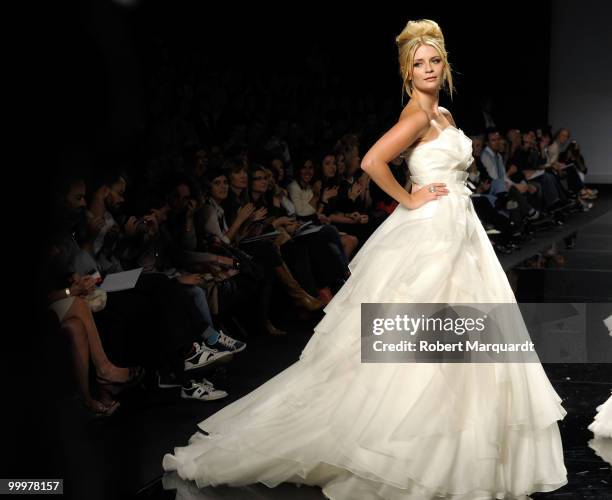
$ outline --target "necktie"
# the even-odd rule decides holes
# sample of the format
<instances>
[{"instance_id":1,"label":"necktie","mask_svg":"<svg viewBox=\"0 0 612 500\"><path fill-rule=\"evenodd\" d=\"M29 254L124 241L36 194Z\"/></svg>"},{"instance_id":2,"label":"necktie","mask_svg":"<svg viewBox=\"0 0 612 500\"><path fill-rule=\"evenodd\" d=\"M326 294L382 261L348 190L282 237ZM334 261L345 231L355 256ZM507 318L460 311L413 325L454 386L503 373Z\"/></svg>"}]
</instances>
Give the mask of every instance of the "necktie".
<instances>
[{"instance_id":1,"label":"necktie","mask_svg":"<svg viewBox=\"0 0 612 500\"><path fill-rule=\"evenodd\" d=\"M495 155L495 159L497 166L498 174L498 178L502 181L505 177L505 170L503 164L504 163L500 161L500 157L498 153L494 153Z\"/></svg>"}]
</instances>

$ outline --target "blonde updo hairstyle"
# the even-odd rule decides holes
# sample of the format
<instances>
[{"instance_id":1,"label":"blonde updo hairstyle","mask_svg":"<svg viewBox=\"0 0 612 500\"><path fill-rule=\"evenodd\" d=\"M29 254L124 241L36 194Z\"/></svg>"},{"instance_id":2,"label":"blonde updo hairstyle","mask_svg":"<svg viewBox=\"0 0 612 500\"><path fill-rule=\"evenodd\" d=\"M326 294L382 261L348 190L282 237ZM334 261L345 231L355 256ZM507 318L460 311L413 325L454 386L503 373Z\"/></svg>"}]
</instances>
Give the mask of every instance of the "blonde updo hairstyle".
<instances>
[{"instance_id":1,"label":"blonde updo hairstyle","mask_svg":"<svg viewBox=\"0 0 612 500\"><path fill-rule=\"evenodd\" d=\"M438 52L443 61L444 65L441 88L447 87L451 98L453 94L453 85L450 62L449 64L444 41L444 37L438 24L434 21L426 19L421 19L408 22L402 31L396 38L399 54L400 73L403 83L403 89L412 98L411 70L413 65L414 57L416 50L422 45L426 44L435 48Z\"/></svg>"}]
</instances>

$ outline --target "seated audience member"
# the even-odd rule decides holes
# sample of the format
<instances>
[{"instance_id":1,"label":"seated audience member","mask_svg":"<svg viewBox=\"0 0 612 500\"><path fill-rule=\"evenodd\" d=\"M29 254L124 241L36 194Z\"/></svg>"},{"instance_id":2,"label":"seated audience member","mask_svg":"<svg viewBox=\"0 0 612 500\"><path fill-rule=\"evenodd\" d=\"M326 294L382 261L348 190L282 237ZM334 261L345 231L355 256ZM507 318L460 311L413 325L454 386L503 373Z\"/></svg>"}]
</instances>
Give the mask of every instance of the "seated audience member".
<instances>
[{"instance_id":1,"label":"seated audience member","mask_svg":"<svg viewBox=\"0 0 612 500\"><path fill-rule=\"evenodd\" d=\"M504 209L511 210L511 214L518 223L524 219L529 220L535 220L540 217L540 213L528 203L524 195L529 189L527 185L516 183L508 177L514 173L514 169L509 170L510 174L507 172L501 152L500 133L494 129L489 129L486 134L486 146L482 151L480 159L486 170L488 175L491 179L491 187L489 191L491 195L495 196L503 201Z\"/></svg>"},{"instance_id":2,"label":"seated audience member","mask_svg":"<svg viewBox=\"0 0 612 500\"><path fill-rule=\"evenodd\" d=\"M115 311L117 315L145 320L153 324L152 330L158 334L156 338L147 337L147 342L154 339L154 352L149 353L151 363L157 367L160 374L159 387L182 386L181 394L183 398L214 399L215 395L208 380L197 382L190 377L194 371L204 367L209 367L221 361L225 362L231 360L232 352L210 348L202 338L209 325L196 308L193 298L180 283L161 273L142 273L139 278L134 289L108 293L107 309ZM126 178L120 172L107 169L98 179L91 200L87 228L84 239L85 244L82 250L74 239L71 243L73 258L70 262L72 266L89 267L92 262L95 267L84 272L97 271L103 276L110 272L124 271L119 258L136 244L139 231L137 218L120 216L119 210L123 204L125 191L127 187ZM110 210L126 223L122 229L116 221ZM176 380L173 384L163 382L163 378ZM109 243L108 234L114 234ZM96 220L103 223L91 225Z\"/></svg>"},{"instance_id":3,"label":"seated audience member","mask_svg":"<svg viewBox=\"0 0 612 500\"><path fill-rule=\"evenodd\" d=\"M260 215L248 220L253 213L264 214L263 210L256 212L254 205L246 200L244 204L233 211L235 217L229 224L226 215L227 199L230 193L229 178L233 175L236 188L232 196L239 196L240 190L246 188L247 181L243 183L242 175L246 175L242 162L235 161L222 169L210 169L207 173L209 189L204 206L196 214L196 232L200 245L208 245L210 237L215 237L219 252L224 251L246 263L250 262L252 256L255 267L250 275L251 280L255 280L257 289L256 322L262 331L271 335L282 335L287 333L273 325L269 317L271 305L273 278L275 274L297 304L310 310L316 310L323 306L321 302L305 292L294 279L271 241L258 241L253 244L242 244L238 250L238 243L245 232L247 225L258 220ZM245 275L243 282L250 277ZM248 257L244 258L244 251Z\"/></svg>"},{"instance_id":4,"label":"seated audience member","mask_svg":"<svg viewBox=\"0 0 612 500\"><path fill-rule=\"evenodd\" d=\"M576 142L570 143L570 131L566 128L561 128L554 135L552 144L549 145L546 151L546 159L545 168L548 168L551 173L557 176L572 197L577 197L583 208L587 210L592 207L592 203L588 202L585 197L592 196L596 193L587 189L574 162L568 163L566 158L567 156L566 152L570 145Z\"/></svg>"},{"instance_id":5,"label":"seated audience member","mask_svg":"<svg viewBox=\"0 0 612 500\"><path fill-rule=\"evenodd\" d=\"M369 195L369 176L362 171L362 175L351 184L345 179L338 175L335 163L335 155L329 153L324 155L320 166L317 170L316 177L312 185L314 193L320 193L323 189L320 202L323 212L339 230L355 236L358 240L358 247L360 242L364 242L374 230L374 223L369 214L367 206L371 206L371 199ZM368 191L367 205L363 196Z\"/></svg>"},{"instance_id":6,"label":"seated audience member","mask_svg":"<svg viewBox=\"0 0 612 500\"><path fill-rule=\"evenodd\" d=\"M201 274L185 272L184 267L183 250L196 250L197 242L193 218L198 203L191 197L191 188L186 180L177 178L169 187L170 194L165 197L159 194L150 196L145 216L141 219L140 229L134 237L139 239L137 244L133 243L130 247L130 252L122 254L122 266L127 269L142 267L144 272L162 273L180 283L187 294L191 296L201 317L207 325L203 333L206 344L213 349L235 353L240 352L246 348L246 343L234 339L222 331L215 328L204 288L205 277Z\"/></svg>"},{"instance_id":7,"label":"seated audience member","mask_svg":"<svg viewBox=\"0 0 612 500\"><path fill-rule=\"evenodd\" d=\"M330 224L331 220L324 212L324 205L322 202L328 199L330 190L322 193L319 188L316 192L313 188L314 162L311 158L300 161L296 164L296 179L289 184L288 189L289 195L295 207L297 217L303 220L308 220L315 223L326 224ZM359 244L358 238L353 235L349 235L343 231L340 231L341 239L345 254L349 258L352 256ZM359 217L358 221L354 219L355 223L363 224L367 223L367 219Z\"/></svg>"},{"instance_id":8,"label":"seated audience member","mask_svg":"<svg viewBox=\"0 0 612 500\"><path fill-rule=\"evenodd\" d=\"M343 284L348 268L342 257L344 251L338 245L340 237L336 228L331 225L308 225L305 234L299 235L299 229L300 223L294 217L290 217L281 205L276 206L273 199L274 193L270 185L270 177L263 166L254 165L249 172L250 182L250 198L255 207L267 209L267 217L261 224L265 227L278 230L280 234L274 241L297 280L307 292L318 296L325 302L337 282Z\"/></svg>"},{"instance_id":9,"label":"seated audience member","mask_svg":"<svg viewBox=\"0 0 612 500\"><path fill-rule=\"evenodd\" d=\"M69 186L68 192L62 202L53 210L52 233L46 242L47 246L46 259L42 267L44 287L49 308L56 313L62 332L66 334L70 343L74 370L79 391L85 407L96 417L112 415L120 404L113 397L123 390L139 383L145 373L140 367L120 368L109 360L103 345L88 300L93 300L96 289L96 279L91 276L81 276L71 271L69 259L71 254L71 245L74 241L69 229L85 216L84 181L76 175L67 176L64 187ZM94 366L99 393L97 399L92 396L89 383L89 366L90 360Z\"/></svg>"},{"instance_id":10,"label":"seated audience member","mask_svg":"<svg viewBox=\"0 0 612 500\"><path fill-rule=\"evenodd\" d=\"M556 177L550 172L542 168L541 158L532 134L525 133L521 144L515 153L512 162L516 167L515 179L524 179L530 184L537 185L541 195L541 210L547 212L553 210L562 205L564 200L567 200L563 188Z\"/></svg>"}]
</instances>

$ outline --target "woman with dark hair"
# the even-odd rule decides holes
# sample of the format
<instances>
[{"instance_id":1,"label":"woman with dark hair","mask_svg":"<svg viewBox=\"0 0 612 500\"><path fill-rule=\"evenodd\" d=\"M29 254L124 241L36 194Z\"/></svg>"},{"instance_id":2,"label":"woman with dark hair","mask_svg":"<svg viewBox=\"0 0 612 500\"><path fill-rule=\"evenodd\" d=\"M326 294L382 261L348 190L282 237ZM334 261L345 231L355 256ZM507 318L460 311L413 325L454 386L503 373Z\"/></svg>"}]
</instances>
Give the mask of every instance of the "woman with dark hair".
<instances>
[{"instance_id":1,"label":"woman with dark hair","mask_svg":"<svg viewBox=\"0 0 612 500\"><path fill-rule=\"evenodd\" d=\"M299 216L296 208L288 194L288 191L280 186L278 182L283 180L283 174L278 175L273 167L268 176L268 187L267 198L269 210L276 211L280 214L285 214L300 220L309 220L316 224L319 220L319 216L308 218ZM358 243L354 236L344 233L339 232L337 228L329 222L326 222L321 225L321 230L316 234L326 239L328 245L336 257L342 268L348 271L348 260L354 251ZM332 193L328 193L324 191L322 202L329 200ZM323 213L323 208L320 204L317 210L319 213ZM325 221L325 217L321 220Z\"/></svg>"},{"instance_id":2,"label":"woman with dark hair","mask_svg":"<svg viewBox=\"0 0 612 500\"><path fill-rule=\"evenodd\" d=\"M300 235L299 228L300 224L295 218L295 214L289 214L283 206L275 206L273 200L273 190L269 188L269 178L264 167L255 165L250 171L250 196L254 205L258 207L265 207L269 215L266 219L266 223L276 230L281 231L281 235L276 239L275 243L298 281L309 294L317 296L324 302L328 302L331 298L331 291L337 289L343 284L348 272L347 262L338 258L338 251L336 243L338 238L337 231L332 225L311 226L305 231L307 234Z\"/></svg>"},{"instance_id":3,"label":"woman with dark hair","mask_svg":"<svg viewBox=\"0 0 612 500\"><path fill-rule=\"evenodd\" d=\"M330 192L320 200L320 209L340 231L353 236L358 240L357 250L375 228L367 206L371 201L369 193L369 176L361 171L362 175L352 174L352 183L344 177L337 174L334 154L328 153L323 156L317 177L313 184L314 191Z\"/></svg>"},{"instance_id":4,"label":"woman with dark hair","mask_svg":"<svg viewBox=\"0 0 612 500\"><path fill-rule=\"evenodd\" d=\"M233 165L227 169L210 169L207 175L210 185L210 189L204 209L199 215L195 226L201 240L213 235L221 246L228 246L236 248L252 257L258 271L261 291L258 295L258 316L261 320L260 325L265 332L272 335L281 335L286 333L271 324L269 316L273 280L275 276L295 305L309 311L314 311L323 307L323 303L306 292L295 279L272 242L268 240L259 240L251 242L243 242L249 227L263 219L266 213L265 208L256 209L255 205L249 201L247 192L248 180L246 165ZM227 208L234 213L233 220L227 217ZM236 206L241 200L245 200L244 205ZM230 195L233 199L228 202Z\"/></svg>"},{"instance_id":5,"label":"woman with dark hair","mask_svg":"<svg viewBox=\"0 0 612 500\"><path fill-rule=\"evenodd\" d=\"M74 373L82 402L93 417L109 417L120 405L115 399L117 393L136 384L142 379L143 371L140 367L122 368L113 363L102 340L93 312L100 309L100 305L105 303L96 297L96 277L78 274L75 263L80 250L74 238L79 226L85 222L85 205L86 185L81 174L69 173L61 176L55 190L54 203L50 208L51 217L47 228L48 232L45 238L40 286L45 304L57 317L59 328L69 341ZM89 373L90 362L95 370L98 394L94 396L90 387ZM85 265L95 267L95 261L86 254L82 259Z\"/></svg>"},{"instance_id":6,"label":"woman with dark hair","mask_svg":"<svg viewBox=\"0 0 612 500\"><path fill-rule=\"evenodd\" d=\"M592 204L585 200L591 199L597 194L595 190L591 190L586 188L575 163L568 159L568 155L567 151L575 141L569 142L570 132L568 128L561 128L554 134L552 144L549 145L546 151L547 159L545 167L550 167L560 180L566 179L567 189L576 195L583 206L584 207L592 208ZM573 160L575 146L571 147L569 154Z\"/></svg>"},{"instance_id":7,"label":"woman with dark hair","mask_svg":"<svg viewBox=\"0 0 612 500\"><path fill-rule=\"evenodd\" d=\"M297 217L303 220L306 220L325 225L329 225L333 222L324 211L325 206L335 194L336 190L332 188L321 188L321 182L314 183L315 162L310 155L304 155L296 164L296 179L289 184L288 189L289 195L295 207ZM346 258L349 259L357 247L359 242L357 237L342 231L337 228L340 235L341 242Z\"/></svg>"}]
</instances>

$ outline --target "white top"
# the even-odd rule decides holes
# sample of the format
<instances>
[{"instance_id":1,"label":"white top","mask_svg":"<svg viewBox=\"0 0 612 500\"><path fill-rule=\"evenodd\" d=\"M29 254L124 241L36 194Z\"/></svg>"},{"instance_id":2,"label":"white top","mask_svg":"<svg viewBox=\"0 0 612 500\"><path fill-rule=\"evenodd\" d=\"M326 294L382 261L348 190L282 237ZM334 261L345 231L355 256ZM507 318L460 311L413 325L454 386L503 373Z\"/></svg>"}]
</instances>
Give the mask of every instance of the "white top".
<instances>
[{"instance_id":1,"label":"white top","mask_svg":"<svg viewBox=\"0 0 612 500\"><path fill-rule=\"evenodd\" d=\"M303 190L296 179L288 185L287 189L291 200L295 206L295 209L298 216L308 216L316 213L316 209L308 202L313 198L314 194L310 186Z\"/></svg>"},{"instance_id":2,"label":"white top","mask_svg":"<svg viewBox=\"0 0 612 500\"><path fill-rule=\"evenodd\" d=\"M202 208L201 216L204 221L204 230L208 233L218 237L222 241L229 244L230 240L227 234L228 228L224 214L224 210L214 199L210 197Z\"/></svg>"}]
</instances>

